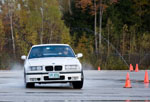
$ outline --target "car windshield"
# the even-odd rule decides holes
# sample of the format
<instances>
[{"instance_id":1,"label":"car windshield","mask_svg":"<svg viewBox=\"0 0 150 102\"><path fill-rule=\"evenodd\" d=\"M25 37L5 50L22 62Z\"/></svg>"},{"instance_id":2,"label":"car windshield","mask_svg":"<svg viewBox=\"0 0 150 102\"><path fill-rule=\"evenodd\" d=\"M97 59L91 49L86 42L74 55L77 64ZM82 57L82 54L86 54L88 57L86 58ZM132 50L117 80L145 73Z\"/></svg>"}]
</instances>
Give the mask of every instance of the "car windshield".
<instances>
[{"instance_id":1,"label":"car windshield","mask_svg":"<svg viewBox=\"0 0 150 102\"><path fill-rule=\"evenodd\" d=\"M36 47L33 47L31 50L30 54L29 55L29 59L36 58L52 57L75 57L75 56L72 50L69 46L40 46Z\"/></svg>"}]
</instances>

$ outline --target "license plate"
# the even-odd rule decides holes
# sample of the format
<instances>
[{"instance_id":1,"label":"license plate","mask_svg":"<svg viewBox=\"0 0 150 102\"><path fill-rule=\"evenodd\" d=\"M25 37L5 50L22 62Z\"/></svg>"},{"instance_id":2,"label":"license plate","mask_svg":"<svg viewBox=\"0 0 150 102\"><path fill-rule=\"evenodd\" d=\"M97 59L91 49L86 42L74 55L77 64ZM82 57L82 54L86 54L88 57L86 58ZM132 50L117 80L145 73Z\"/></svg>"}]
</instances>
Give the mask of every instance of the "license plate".
<instances>
[{"instance_id":1,"label":"license plate","mask_svg":"<svg viewBox=\"0 0 150 102\"><path fill-rule=\"evenodd\" d=\"M49 73L49 78L60 78L60 77L59 73L53 72L55 73L50 72L52 73Z\"/></svg>"}]
</instances>

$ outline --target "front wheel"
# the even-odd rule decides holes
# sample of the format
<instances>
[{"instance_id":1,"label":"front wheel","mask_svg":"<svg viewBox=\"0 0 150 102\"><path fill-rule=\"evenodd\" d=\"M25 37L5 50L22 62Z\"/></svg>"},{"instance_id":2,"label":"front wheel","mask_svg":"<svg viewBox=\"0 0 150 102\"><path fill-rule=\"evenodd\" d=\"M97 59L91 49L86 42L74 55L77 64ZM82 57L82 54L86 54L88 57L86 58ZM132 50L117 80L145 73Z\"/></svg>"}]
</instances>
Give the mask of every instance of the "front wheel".
<instances>
[{"instance_id":1,"label":"front wheel","mask_svg":"<svg viewBox=\"0 0 150 102\"><path fill-rule=\"evenodd\" d=\"M81 81L78 81L72 82L72 85L74 89L81 89L83 87L84 77L83 73L82 71L82 76Z\"/></svg>"},{"instance_id":2,"label":"front wheel","mask_svg":"<svg viewBox=\"0 0 150 102\"><path fill-rule=\"evenodd\" d=\"M83 81L75 81L77 82L72 82L73 88L76 89L81 89L83 86Z\"/></svg>"}]
</instances>

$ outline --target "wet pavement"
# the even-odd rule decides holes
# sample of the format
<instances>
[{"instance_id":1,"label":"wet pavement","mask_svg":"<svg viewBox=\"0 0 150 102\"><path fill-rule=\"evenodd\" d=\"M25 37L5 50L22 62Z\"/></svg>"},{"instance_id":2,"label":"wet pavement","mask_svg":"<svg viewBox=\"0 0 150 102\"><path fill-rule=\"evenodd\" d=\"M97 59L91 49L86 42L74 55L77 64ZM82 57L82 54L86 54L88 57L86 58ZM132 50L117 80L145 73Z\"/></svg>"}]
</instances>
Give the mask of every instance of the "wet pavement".
<instances>
[{"instance_id":1,"label":"wet pavement","mask_svg":"<svg viewBox=\"0 0 150 102\"><path fill-rule=\"evenodd\" d=\"M132 88L124 88L126 75L128 71L103 71L89 70L85 70L84 73L85 79L83 89L73 89L71 88L69 83L63 84L45 84L41 85L37 84L35 88L26 89L24 85L23 74L23 70L18 70L20 71L0 71L0 101L7 102L13 102L11 101L20 102L71 102L100 102L104 101L111 102L109 101L116 102L142 102L142 101L146 102L150 102L150 88L149 84L144 84L144 79L145 71L133 72L129 72L130 76L131 84ZM148 72L150 76L150 71L148 71Z\"/></svg>"}]
</instances>

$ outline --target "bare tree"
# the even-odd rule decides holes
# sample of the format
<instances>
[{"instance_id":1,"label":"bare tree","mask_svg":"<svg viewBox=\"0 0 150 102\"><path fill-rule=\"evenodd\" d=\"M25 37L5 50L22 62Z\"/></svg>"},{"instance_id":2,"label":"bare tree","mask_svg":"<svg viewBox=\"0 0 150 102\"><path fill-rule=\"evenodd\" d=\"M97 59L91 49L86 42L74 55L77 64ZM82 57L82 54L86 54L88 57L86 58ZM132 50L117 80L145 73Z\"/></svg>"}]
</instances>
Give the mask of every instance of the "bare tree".
<instances>
[{"instance_id":1,"label":"bare tree","mask_svg":"<svg viewBox=\"0 0 150 102\"><path fill-rule=\"evenodd\" d=\"M100 4L99 9L99 47L101 44L101 38L102 26L102 21L103 11L102 0L99 0Z\"/></svg>"},{"instance_id":2,"label":"bare tree","mask_svg":"<svg viewBox=\"0 0 150 102\"><path fill-rule=\"evenodd\" d=\"M72 14L71 5L71 0L68 0L69 12L71 14Z\"/></svg>"},{"instance_id":3,"label":"bare tree","mask_svg":"<svg viewBox=\"0 0 150 102\"><path fill-rule=\"evenodd\" d=\"M96 31L97 27L97 13L96 0L94 0L94 9L95 15L93 16L95 16L94 20L95 24L94 22L94 28L95 40L95 52L97 53L98 52L97 41L97 29Z\"/></svg>"},{"instance_id":4,"label":"bare tree","mask_svg":"<svg viewBox=\"0 0 150 102\"><path fill-rule=\"evenodd\" d=\"M11 35L12 40L13 54L14 58L16 58L16 50L15 52L16 48L15 43L14 33L13 20L13 8L14 6L13 1L10 0L8 3L9 5L9 13L10 21Z\"/></svg>"},{"instance_id":5,"label":"bare tree","mask_svg":"<svg viewBox=\"0 0 150 102\"><path fill-rule=\"evenodd\" d=\"M44 7L43 4L43 0L42 1L41 13L42 17L42 30L40 36L40 42L42 45L43 41L43 37L44 31L43 24L44 26L43 22L44 24L43 19L44 19L43 14L44 16L43 7Z\"/></svg>"},{"instance_id":6,"label":"bare tree","mask_svg":"<svg viewBox=\"0 0 150 102\"><path fill-rule=\"evenodd\" d=\"M70 12L68 13L72 15L71 5L72 1L73 0L58 0L60 4L60 9L64 12Z\"/></svg>"}]
</instances>

